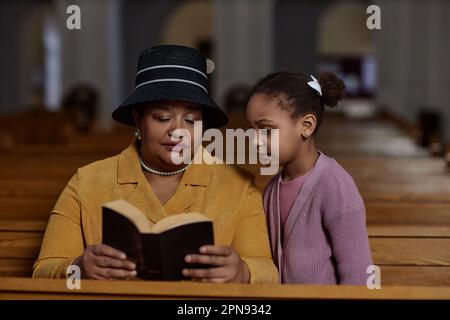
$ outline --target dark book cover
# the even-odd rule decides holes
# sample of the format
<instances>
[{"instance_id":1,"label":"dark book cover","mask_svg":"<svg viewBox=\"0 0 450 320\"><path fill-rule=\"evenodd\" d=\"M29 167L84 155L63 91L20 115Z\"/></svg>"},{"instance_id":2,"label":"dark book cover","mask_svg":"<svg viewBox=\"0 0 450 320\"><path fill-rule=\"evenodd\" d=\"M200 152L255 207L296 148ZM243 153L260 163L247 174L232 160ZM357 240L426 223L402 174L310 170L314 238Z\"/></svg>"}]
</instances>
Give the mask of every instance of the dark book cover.
<instances>
[{"instance_id":1,"label":"dark book cover","mask_svg":"<svg viewBox=\"0 0 450 320\"><path fill-rule=\"evenodd\" d=\"M213 245L214 241L212 221L195 221L170 228L159 233L140 232L138 228L134 222L121 213L116 210L103 206L103 243L126 253L129 260L135 262L137 266L137 277L142 279L151 280L183 280L188 278L183 276L182 271L185 268L207 268L207 265L187 264L184 259L186 255L194 253L199 253L199 248L204 245Z\"/></svg>"}]
</instances>

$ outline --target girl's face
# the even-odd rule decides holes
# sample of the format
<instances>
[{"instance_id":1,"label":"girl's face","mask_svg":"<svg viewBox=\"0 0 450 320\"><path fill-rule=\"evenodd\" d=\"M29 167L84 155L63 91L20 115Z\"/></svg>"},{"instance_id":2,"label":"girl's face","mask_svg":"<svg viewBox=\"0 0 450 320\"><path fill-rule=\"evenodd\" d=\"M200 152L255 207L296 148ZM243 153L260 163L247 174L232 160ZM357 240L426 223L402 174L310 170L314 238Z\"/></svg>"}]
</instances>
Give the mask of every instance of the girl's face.
<instances>
[{"instance_id":1,"label":"girl's face","mask_svg":"<svg viewBox=\"0 0 450 320\"><path fill-rule=\"evenodd\" d=\"M282 97L274 97L261 93L257 93L252 96L249 101L246 110L246 116L247 120L253 129L279 129L279 141L276 142L279 149L279 164L284 165L294 159L299 153L304 142L303 138L305 133L304 117L301 116L296 118L292 117L293 108L285 107L286 103ZM257 133L257 140L253 142L259 145L267 143L267 149L270 156L270 150L276 146L271 145L270 132L266 140Z\"/></svg>"},{"instance_id":2,"label":"girl's face","mask_svg":"<svg viewBox=\"0 0 450 320\"><path fill-rule=\"evenodd\" d=\"M194 154L194 140L199 137L194 136L194 121L202 121L202 116L201 107L195 104L185 102L171 101L163 101L155 103L151 103L146 106L141 118L137 115L136 111L133 111L137 125L141 133L141 152L147 164L161 169L170 170L176 166L172 160L172 152L178 152L180 156L183 156L182 141L190 146L191 156ZM189 133L188 137L185 132Z\"/></svg>"}]
</instances>

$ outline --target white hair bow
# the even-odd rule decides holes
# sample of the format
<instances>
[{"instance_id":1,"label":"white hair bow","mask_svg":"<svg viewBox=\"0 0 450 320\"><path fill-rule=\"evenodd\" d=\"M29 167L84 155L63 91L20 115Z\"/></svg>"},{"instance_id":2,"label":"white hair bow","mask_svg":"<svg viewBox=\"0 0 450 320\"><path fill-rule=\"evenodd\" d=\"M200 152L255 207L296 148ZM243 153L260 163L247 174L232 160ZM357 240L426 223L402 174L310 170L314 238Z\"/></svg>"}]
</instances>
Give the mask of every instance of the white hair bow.
<instances>
[{"instance_id":1,"label":"white hair bow","mask_svg":"<svg viewBox=\"0 0 450 320\"><path fill-rule=\"evenodd\" d=\"M315 77L311 75L311 77L313 80L314 81L310 81L306 83L312 88L319 93L320 96L322 96L322 92L321 87L318 81Z\"/></svg>"}]
</instances>

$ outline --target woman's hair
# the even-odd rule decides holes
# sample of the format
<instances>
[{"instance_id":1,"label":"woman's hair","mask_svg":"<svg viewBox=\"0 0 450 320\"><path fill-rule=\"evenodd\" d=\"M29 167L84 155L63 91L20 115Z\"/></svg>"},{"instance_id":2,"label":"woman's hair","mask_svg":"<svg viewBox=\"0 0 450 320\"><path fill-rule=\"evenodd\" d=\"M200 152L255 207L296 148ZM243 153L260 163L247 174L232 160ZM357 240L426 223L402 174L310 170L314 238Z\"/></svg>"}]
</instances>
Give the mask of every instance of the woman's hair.
<instances>
[{"instance_id":1,"label":"woman's hair","mask_svg":"<svg viewBox=\"0 0 450 320\"><path fill-rule=\"evenodd\" d=\"M311 77L305 74L282 71L270 74L257 82L252 89L251 96L259 93L267 95L271 97L280 99L280 107L293 110L292 117L298 117L310 113L315 115L317 119L316 133L323 119L324 105L331 107L335 107L339 101L343 99L345 94L345 83L333 73L327 72L319 74L318 81L321 87L322 96L314 89L308 85L308 82L313 81Z\"/></svg>"}]
</instances>

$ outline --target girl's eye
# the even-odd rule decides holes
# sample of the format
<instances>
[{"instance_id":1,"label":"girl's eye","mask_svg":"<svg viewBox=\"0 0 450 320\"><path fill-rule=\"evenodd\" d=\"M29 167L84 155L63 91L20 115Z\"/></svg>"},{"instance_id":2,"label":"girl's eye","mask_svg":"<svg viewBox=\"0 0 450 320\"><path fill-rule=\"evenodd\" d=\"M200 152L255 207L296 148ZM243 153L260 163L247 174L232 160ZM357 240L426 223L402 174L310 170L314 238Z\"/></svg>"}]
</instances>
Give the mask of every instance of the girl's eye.
<instances>
[{"instance_id":1,"label":"girl's eye","mask_svg":"<svg viewBox=\"0 0 450 320\"><path fill-rule=\"evenodd\" d=\"M271 133L272 129L273 128L263 128L259 129L263 131L262 132L267 134L268 137Z\"/></svg>"},{"instance_id":2,"label":"girl's eye","mask_svg":"<svg viewBox=\"0 0 450 320\"><path fill-rule=\"evenodd\" d=\"M192 119L185 119L185 121L191 124L194 124L194 120Z\"/></svg>"}]
</instances>

